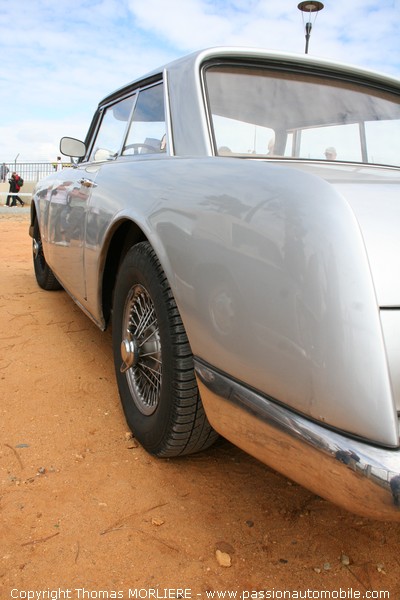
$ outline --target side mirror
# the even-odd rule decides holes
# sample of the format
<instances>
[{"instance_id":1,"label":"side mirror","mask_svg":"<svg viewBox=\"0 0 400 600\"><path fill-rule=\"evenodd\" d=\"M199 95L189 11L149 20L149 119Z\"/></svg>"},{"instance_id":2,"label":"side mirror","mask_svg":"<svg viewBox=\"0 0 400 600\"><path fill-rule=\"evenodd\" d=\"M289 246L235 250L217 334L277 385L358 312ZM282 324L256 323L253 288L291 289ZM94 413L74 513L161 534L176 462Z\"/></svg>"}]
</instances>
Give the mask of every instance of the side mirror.
<instances>
[{"instance_id":1,"label":"side mirror","mask_svg":"<svg viewBox=\"0 0 400 600\"><path fill-rule=\"evenodd\" d=\"M60 142L60 149L61 153L69 157L78 158L83 158L86 154L86 148L85 144L81 141L74 138L67 137L63 137Z\"/></svg>"}]
</instances>

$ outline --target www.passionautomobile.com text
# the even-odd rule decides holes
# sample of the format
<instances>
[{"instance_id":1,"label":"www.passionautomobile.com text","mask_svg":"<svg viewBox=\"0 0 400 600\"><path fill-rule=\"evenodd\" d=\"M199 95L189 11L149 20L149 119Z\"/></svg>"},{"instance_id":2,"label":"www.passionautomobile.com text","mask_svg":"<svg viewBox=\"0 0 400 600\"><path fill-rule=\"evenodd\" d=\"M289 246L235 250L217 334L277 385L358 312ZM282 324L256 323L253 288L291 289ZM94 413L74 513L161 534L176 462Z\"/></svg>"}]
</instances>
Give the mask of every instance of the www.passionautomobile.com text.
<instances>
[{"instance_id":1,"label":"www.passionautomobile.com text","mask_svg":"<svg viewBox=\"0 0 400 600\"><path fill-rule=\"evenodd\" d=\"M14 588L10 590L9 598L13 600L108 600L112 599L131 600L185 600L189 599L220 600L297 600L301 599L322 600L353 600L370 599L374 600L389 599L391 594L387 591L367 590L361 591L350 588L339 588L335 590L314 590L310 589L296 590L269 589L237 590L209 590L202 592L197 592L190 588L181 587L171 588L134 588L105 590L101 589L73 588L63 588L59 587L52 589L33 590Z\"/></svg>"}]
</instances>

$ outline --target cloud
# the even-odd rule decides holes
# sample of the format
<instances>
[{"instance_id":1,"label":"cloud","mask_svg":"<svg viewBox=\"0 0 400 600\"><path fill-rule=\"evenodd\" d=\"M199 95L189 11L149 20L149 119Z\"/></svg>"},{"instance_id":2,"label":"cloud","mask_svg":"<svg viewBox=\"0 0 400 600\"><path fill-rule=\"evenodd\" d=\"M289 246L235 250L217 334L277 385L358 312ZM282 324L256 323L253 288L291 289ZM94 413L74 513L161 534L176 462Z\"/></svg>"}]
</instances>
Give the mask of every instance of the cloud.
<instances>
[{"instance_id":1,"label":"cloud","mask_svg":"<svg viewBox=\"0 0 400 600\"><path fill-rule=\"evenodd\" d=\"M163 0L129 0L128 5L136 21L136 26L144 32L151 32L166 42L187 51L214 45L241 45L256 46L302 53L304 46L304 25L302 18L308 21L308 16L298 12L295 1L283 0L278 3L262 0L245 3L240 1L171 0L167 3ZM389 65L389 71L399 74L400 70L399 60L400 12L397 2L393 0L382 0L378 6L374 0L338 0L326 4L322 12L311 16L314 23L310 44L313 54L336 60L349 61L355 56L358 65L379 68Z\"/></svg>"},{"instance_id":2,"label":"cloud","mask_svg":"<svg viewBox=\"0 0 400 600\"><path fill-rule=\"evenodd\" d=\"M148 0L144 2L140 0L129 0L128 5L134 16L138 27L142 30L149 31L173 45L186 51L201 48L206 40L206 45L220 45L226 43L225 41L230 35L232 28L232 23L229 18L232 11L228 9L223 15L216 11L216 7L207 2L200 2L196 0L170 0L166 2L162 0Z\"/></svg>"},{"instance_id":3,"label":"cloud","mask_svg":"<svg viewBox=\"0 0 400 600\"><path fill-rule=\"evenodd\" d=\"M19 0L3 4L0 14L2 69L0 73L0 161L13 159L19 152L21 160L52 160L58 152L59 137L66 135L84 137L97 104L106 94L169 61L192 51L216 45L260 46L272 49L304 53L304 25L296 0L172 0L45 0ZM313 26L310 44L310 54L400 75L399 39L400 35L400 0L336 0L327 2ZM13 27L12 23L21 22L23 26Z\"/></svg>"}]
</instances>

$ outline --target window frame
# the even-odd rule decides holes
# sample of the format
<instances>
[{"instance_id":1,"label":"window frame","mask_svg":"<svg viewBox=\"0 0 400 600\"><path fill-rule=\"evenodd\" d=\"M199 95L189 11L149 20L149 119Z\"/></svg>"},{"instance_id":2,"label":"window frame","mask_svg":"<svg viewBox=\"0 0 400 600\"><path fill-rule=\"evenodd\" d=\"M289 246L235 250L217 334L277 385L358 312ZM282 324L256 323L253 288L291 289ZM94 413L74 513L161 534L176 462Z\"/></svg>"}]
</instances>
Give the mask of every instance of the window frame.
<instances>
[{"instance_id":1,"label":"window frame","mask_svg":"<svg viewBox=\"0 0 400 600\"><path fill-rule=\"evenodd\" d=\"M145 157L164 156L169 154L169 150L172 146L169 136L169 132L171 128L169 124L169 109L167 101L167 85L165 76L160 75L138 82L127 87L112 94L106 98L100 103L90 126L85 140L85 144L87 149L86 154L82 161L84 163L95 163L104 161L95 161L90 158L106 112L109 108L132 96L136 96L132 105L128 120L127 120L118 150L115 155L105 162L111 162L120 159L125 160L140 157ZM140 92L157 85L162 85L163 89L164 111L167 144L165 152L145 155L122 155L123 148L124 148L136 105L139 97Z\"/></svg>"}]
</instances>

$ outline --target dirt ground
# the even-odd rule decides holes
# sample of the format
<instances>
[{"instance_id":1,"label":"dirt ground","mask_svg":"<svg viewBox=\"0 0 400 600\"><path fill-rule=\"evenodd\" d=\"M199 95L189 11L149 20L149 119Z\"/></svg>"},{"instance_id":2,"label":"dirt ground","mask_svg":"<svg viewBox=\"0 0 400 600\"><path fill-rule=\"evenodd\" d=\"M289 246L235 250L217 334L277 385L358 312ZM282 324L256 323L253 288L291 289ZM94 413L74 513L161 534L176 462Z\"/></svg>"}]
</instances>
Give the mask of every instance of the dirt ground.
<instances>
[{"instance_id":1,"label":"dirt ground","mask_svg":"<svg viewBox=\"0 0 400 600\"><path fill-rule=\"evenodd\" d=\"M400 599L400 524L374 522L347 513L274 472L224 441L205 453L183 459L161 460L152 458L128 436L114 378L110 334L101 332L74 304L65 292L45 292L37 286L33 273L27 211L0 214L0 600L12 598L57 598L152 597L151 589L159 588L158 597L208 598L215 592L258 592L258 597L281 598L288 589L302 594L326 590L333 592L367 598L367 592L390 592L390 599Z\"/></svg>"}]
</instances>

